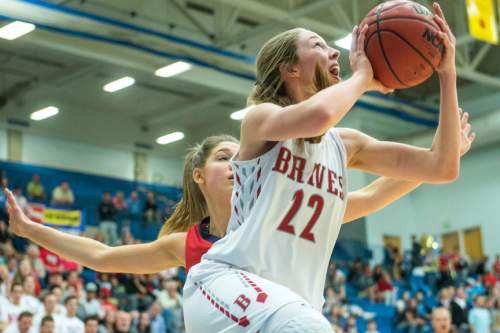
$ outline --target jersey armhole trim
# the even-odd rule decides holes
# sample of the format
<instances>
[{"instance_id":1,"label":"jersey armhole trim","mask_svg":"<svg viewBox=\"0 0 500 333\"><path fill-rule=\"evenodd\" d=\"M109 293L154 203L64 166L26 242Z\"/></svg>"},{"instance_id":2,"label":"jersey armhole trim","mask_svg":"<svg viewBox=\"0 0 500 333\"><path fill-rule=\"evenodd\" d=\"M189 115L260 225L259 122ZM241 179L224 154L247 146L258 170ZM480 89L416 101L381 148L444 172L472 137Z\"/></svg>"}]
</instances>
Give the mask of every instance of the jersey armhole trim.
<instances>
[{"instance_id":1,"label":"jersey armhole trim","mask_svg":"<svg viewBox=\"0 0 500 333\"><path fill-rule=\"evenodd\" d=\"M248 160L238 160L239 154L239 149L238 151L231 159L231 164L234 165L244 165L242 166L256 164L259 159L263 159L271 154L280 147L281 147L284 142L285 141L279 141L269 150L263 154L252 159Z\"/></svg>"}]
</instances>

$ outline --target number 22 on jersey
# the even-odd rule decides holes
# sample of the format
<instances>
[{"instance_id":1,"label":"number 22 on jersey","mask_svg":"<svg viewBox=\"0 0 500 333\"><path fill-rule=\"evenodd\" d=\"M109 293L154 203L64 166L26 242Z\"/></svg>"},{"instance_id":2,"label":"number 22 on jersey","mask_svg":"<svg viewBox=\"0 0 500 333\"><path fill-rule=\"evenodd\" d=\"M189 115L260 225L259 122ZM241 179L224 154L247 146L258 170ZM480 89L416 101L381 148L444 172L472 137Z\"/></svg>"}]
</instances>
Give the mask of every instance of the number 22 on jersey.
<instances>
[{"instance_id":1,"label":"number 22 on jersey","mask_svg":"<svg viewBox=\"0 0 500 333\"><path fill-rule=\"evenodd\" d=\"M321 214L324 205L324 201L322 197L317 194L312 194L307 201L307 206L315 210L314 211L311 217L306 226L300 234L299 237L315 243L315 238L312 230L317 221ZM291 223L293 219L298 212L301 207L304 200L304 190L298 190L293 197L293 203L291 207L285 216L280 224L277 229L284 232L296 235L295 228Z\"/></svg>"}]
</instances>

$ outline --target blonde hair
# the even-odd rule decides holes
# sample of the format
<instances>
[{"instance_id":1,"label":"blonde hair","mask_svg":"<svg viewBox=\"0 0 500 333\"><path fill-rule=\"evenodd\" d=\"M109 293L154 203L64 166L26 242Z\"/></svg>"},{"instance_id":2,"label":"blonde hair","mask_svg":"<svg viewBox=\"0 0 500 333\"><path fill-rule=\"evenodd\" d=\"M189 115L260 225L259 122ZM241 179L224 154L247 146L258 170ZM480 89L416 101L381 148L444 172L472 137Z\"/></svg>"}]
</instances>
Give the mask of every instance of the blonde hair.
<instances>
[{"instance_id":1,"label":"blonde hair","mask_svg":"<svg viewBox=\"0 0 500 333\"><path fill-rule=\"evenodd\" d=\"M256 82L252 90L247 99L247 106L259 104L267 102L276 104L284 107L293 104L294 102L287 93L280 70L280 65L293 65L298 62L297 43L300 34L308 30L301 28L296 28L281 33L275 36L265 43L257 55L256 68ZM331 84L328 73L316 63L315 73L312 90L315 93L330 86ZM321 137L309 138L307 140L311 142L317 142L321 141ZM303 142L303 139L298 139L299 143Z\"/></svg>"},{"instance_id":2,"label":"blonde hair","mask_svg":"<svg viewBox=\"0 0 500 333\"><path fill-rule=\"evenodd\" d=\"M205 199L198 185L193 181L193 170L196 168L203 168L213 149L223 142L229 142L240 143L237 139L229 135L219 135L215 136L207 137L203 142L192 147L188 151L185 158L183 177L183 197L177 205L173 214L166 220L159 233L159 237L177 232L185 232L192 226L200 222L204 217L209 216Z\"/></svg>"}]
</instances>

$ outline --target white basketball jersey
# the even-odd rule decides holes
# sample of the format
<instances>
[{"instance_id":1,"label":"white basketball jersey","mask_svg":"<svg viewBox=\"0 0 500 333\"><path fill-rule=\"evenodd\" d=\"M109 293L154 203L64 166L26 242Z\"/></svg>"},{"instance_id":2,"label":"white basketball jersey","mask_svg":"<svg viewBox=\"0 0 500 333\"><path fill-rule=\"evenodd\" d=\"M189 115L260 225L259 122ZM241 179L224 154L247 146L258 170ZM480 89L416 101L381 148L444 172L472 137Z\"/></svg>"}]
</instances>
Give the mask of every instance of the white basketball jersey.
<instances>
[{"instance_id":1,"label":"white basketball jersey","mask_svg":"<svg viewBox=\"0 0 500 333\"><path fill-rule=\"evenodd\" d=\"M207 268L211 261L232 265L287 287L301 296L320 311L324 302L323 293L327 269L336 240L341 226L347 199L347 156L345 147L336 129L330 129L320 143L314 144L306 142L301 145L292 140L277 143L270 151L253 160L232 162L235 181L232 197L232 212L226 236L217 242L203 257L201 265Z\"/></svg>"}]
</instances>

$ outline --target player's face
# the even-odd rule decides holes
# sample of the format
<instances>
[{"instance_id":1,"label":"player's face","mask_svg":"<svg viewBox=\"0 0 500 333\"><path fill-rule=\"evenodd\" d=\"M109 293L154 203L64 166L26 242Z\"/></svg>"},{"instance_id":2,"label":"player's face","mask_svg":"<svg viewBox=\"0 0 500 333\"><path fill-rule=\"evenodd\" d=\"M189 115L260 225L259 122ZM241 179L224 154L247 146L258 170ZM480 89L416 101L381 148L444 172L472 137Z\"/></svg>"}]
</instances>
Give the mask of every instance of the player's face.
<instances>
[{"instance_id":1,"label":"player's face","mask_svg":"<svg viewBox=\"0 0 500 333\"><path fill-rule=\"evenodd\" d=\"M209 157L207 158L206 163L203 169L203 186L207 192L216 197L222 196L230 198L233 185L233 175L230 163L230 159L235 155L239 148L239 145L233 142L222 142L213 149Z\"/></svg>"},{"instance_id":2,"label":"player's face","mask_svg":"<svg viewBox=\"0 0 500 333\"><path fill-rule=\"evenodd\" d=\"M339 61L340 54L339 50L333 48L328 45L322 37L311 31L304 30L299 36L297 43L297 51L299 60L297 66L299 74L304 82L310 84L312 83L316 74L316 69L318 68L328 75L331 83L332 84L340 82L339 70L340 71L338 60Z\"/></svg>"}]
</instances>

